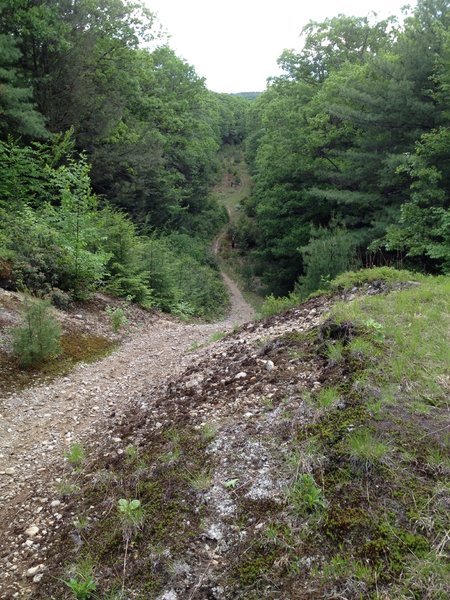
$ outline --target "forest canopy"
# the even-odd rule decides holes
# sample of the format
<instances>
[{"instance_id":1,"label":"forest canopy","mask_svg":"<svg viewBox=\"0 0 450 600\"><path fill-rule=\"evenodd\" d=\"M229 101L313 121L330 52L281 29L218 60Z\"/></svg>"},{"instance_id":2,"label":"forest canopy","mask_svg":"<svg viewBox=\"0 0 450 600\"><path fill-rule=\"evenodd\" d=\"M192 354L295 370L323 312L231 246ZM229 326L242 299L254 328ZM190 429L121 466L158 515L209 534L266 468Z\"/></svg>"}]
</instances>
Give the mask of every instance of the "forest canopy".
<instances>
[{"instance_id":1,"label":"forest canopy","mask_svg":"<svg viewBox=\"0 0 450 600\"><path fill-rule=\"evenodd\" d=\"M338 16L305 25L301 51L285 50L279 60L283 75L270 79L265 93L219 94L208 91L203 78L170 48L152 12L139 3L123 0L3 0L0 6L0 219L0 284L41 294L64 293L79 299L100 285L148 304L175 311L181 305L186 314L212 314L225 304L225 294L211 250L211 239L228 219L210 193L222 173L218 150L228 145L243 145L253 178L252 195L243 202L234 238L266 293L285 294L295 289L306 296L342 271L356 266L393 265L435 273L450 271L449 163L450 159L450 3L444 0L422 0L401 22L393 18ZM188 256L208 286L190 302L191 287L174 274ZM160 266L148 259L147 244L161 245L151 256L164 256Z\"/></svg>"}]
</instances>

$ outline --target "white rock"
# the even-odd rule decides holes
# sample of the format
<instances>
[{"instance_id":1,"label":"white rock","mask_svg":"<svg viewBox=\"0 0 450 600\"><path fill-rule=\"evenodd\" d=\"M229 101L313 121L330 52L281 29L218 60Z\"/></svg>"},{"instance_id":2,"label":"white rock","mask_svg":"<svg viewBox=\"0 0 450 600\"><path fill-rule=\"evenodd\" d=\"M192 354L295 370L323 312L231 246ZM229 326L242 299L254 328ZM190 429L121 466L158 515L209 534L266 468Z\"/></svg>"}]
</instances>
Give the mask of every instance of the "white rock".
<instances>
[{"instance_id":1,"label":"white rock","mask_svg":"<svg viewBox=\"0 0 450 600\"><path fill-rule=\"evenodd\" d=\"M37 565L37 566L29 568L26 573L26 576L29 577L33 577L42 569L43 565Z\"/></svg>"},{"instance_id":2,"label":"white rock","mask_svg":"<svg viewBox=\"0 0 450 600\"><path fill-rule=\"evenodd\" d=\"M39 532L39 528L35 525L32 525L25 530L25 534L30 538L32 538L36 536Z\"/></svg>"},{"instance_id":3,"label":"white rock","mask_svg":"<svg viewBox=\"0 0 450 600\"><path fill-rule=\"evenodd\" d=\"M265 366L266 370L271 371L275 368L273 361L269 360L267 360L265 364Z\"/></svg>"},{"instance_id":4,"label":"white rock","mask_svg":"<svg viewBox=\"0 0 450 600\"><path fill-rule=\"evenodd\" d=\"M157 600L177 600L178 596L174 590L172 589L163 593L162 595L158 596Z\"/></svg>"},{"instance_id":5,"label":"white rock","mask_svg":"<svg viewBox=\"0 0 450 600\"><path fill-rule=\"evenodd\" d=\"M50 506L54 508L55 507L56 507L60 506L61 502L60 500L55 500L51 502Z\"/></svg>"},{"instance_id":6,"label":"white rock","mask_svg":"<svg viewBox=\"0 0 450 600\"><path fill-rule=\"evenodd\" d=\"M245 372L241 372L239 373L235 376L235 378L236 380L245 378L246 376L247 378L247 373Z\"/></svg>"}]
</instances>

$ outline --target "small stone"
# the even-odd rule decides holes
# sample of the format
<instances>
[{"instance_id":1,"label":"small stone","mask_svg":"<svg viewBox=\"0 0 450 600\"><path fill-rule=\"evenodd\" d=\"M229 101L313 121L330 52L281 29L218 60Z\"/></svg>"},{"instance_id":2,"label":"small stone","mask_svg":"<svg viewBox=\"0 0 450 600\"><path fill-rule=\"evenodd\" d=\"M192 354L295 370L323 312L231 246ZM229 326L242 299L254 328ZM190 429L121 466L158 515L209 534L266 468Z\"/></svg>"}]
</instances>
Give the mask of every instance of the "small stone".
<instances>
[{"instance_id":1,"label":"small stone","mask_svg":"<svg viewBox=\"0 0 450 600\"><path fill-rule=\"evenodd\" d=\"M33 583L39 583L42 579L44 574L43 573L39 573L33 577Z\"/></svg>"},{"instance_id":2,"label":"small stone","mask_svg":"<svg viewBox=\"0 0 450 600\"><path fill-rule=\"evenodd\" d=\"M25 530L25 534L30 538L32 538L36 536L39 532L39 528L35 525L31 525L28 529Z\"/></svg>"},{"instance_id":3,"label":"small stone","mask_svg":"<svg viewBox=\"0 0 450 600\"><path fill-rule=\"evenodd\" d=\"M247 377L247 373L245 372L242 372L238 373L235 377L236 380L245 378Z\"/></svg>"},{"instance_id":4,"label":"small stone","mask_svg":"<svg viewBox=\"0 0 450 600\"><path fill-rule=\"evenodd\" d=\"M53 508L60 506L61 502L60 500L55 500L51 502L50 506Z\"/></svg>"},{"instance_id":5,"label":"small stone","mask_svg":"<svg viewBox=\"0 0 450 600\"><path fill-rule=\"evenodd\" d=\"M29 568L26 573L26 576L29 577L34 577L41 569L42 565L37 565L37 566Z\"/></svg>"},{"instance_id":6,"label":"small stone","mask_svg":"<svg viewBox=\"0 0 450 600\"><path fill-rule=\"evenodd\" d=\"M15 472L15 468L11 467L12 468L6 468L5 470L5 474L9 475L13 475Z\"/></svg>"},{"instance_id":7,"label":"small stone","mask_svg":"<svg viewBox=\"0 0 450 600\"><path fill-rule=\"evenodd\" d=\"M275 366L272 360L267 360L265 364L265 367L267 371L272 371L275 367Z\"/></svg>"}]
</instances>

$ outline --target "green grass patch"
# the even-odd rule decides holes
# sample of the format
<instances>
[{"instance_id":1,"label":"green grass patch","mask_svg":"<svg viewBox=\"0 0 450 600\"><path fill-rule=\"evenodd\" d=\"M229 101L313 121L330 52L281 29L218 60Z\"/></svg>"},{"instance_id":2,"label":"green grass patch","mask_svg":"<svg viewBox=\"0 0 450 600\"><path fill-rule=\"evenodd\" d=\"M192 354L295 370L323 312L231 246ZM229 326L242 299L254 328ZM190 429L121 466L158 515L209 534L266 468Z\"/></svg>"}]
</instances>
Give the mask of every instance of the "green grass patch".
<instances>
[{"instance_id":1,"label":"green grass patch","mask_svg":"<svg viewBox=\"0 0 450 600\"><path fill-rule=\"evenodd\" d=\"M450 277L442 277L420 276L420 285L395 291L386 295L366 296L359 297L352 302L339 302L332 310L332 318L338 323L351 322L366 333L364 341L353 341L349 349L367 355L378 355L379 351L373 348L382 343L385 357L369 367L370 376L387 394L392 392L393 387L397 389L396 400L406 406L418 401L433 407L446 404L448 400L448 366L450 362L449 328L450 324ZM400 278L406 278L405 272L400 272Z\"/></svg>"},{"instance_id":2,"label":"green grass patch","mask_svg":"<svg viewBox=\"0 0 450 600\"><path fill-rule=\"evenodd\" d=\"M416 279L421 276L406 270L398 270L391 267L377 267L369 269L363 269L356 271L350 271L340 274L329 283L332 290L339 290L350 289L354 287L359 287L365 284L370 284L376 282L382 282L392 284L418 280Z\"/></svg>"}]
</instances>

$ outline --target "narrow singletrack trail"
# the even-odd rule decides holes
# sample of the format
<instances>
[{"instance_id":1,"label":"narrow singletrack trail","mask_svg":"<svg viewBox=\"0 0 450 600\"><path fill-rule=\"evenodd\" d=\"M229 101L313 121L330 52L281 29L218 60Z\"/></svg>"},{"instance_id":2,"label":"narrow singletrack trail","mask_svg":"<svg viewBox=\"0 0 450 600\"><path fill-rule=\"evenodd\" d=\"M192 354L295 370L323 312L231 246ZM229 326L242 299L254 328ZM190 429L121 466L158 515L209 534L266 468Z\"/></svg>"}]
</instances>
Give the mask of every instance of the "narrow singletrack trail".
<instances>
[{"instance_id":1,"label":"narrow singletrack trail","mask_svg":"<svg viewBox=\"0 0 450 600\"><path fill-rule=\"evenodd\" d=\"M145 322L128 335L119 348L106 358L90 364L80 364L69 373L48 383L31 386L0 399L0 541L0 598L31 598L27 584L33 582L25 576L31 559L30 553L41 548L39 542L23 550L23 532L35 522L44 501L57 502L59 482L55 480L55 473L61 472L65 452L76 442L88 447L100 439L113 421L152 395L152 390L161 387L200 357L211 336L218 332L226 332L254 318L254 311L230 276L222 272L222 276L229 293L230 308L226 317L214 323L184 323L163 315L149 315ZM214 239L213 252L217 255L220 241L225 234L224 230Z\"/></svg>"}]
</instances>

